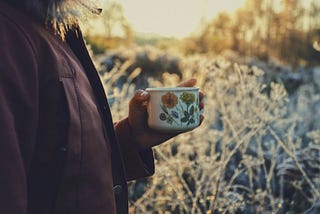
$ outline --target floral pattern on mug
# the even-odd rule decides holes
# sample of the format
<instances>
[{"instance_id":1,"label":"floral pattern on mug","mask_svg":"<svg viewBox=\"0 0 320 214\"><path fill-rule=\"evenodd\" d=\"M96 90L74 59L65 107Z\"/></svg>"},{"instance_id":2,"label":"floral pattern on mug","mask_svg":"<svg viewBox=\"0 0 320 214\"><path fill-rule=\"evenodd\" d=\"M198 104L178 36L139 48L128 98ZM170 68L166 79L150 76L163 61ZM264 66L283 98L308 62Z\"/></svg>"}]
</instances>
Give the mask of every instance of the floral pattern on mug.
<instances>
[{"instance_id":1,"label":"floral pattern on mug","mask_svg":"<svg viewBox=\"0 0 320 214\"><path fill-rule=\"evenodd\" d=\"M195 123L195 119L194 116L197 111L199 111L198 106L198 100L196 103L196 99L195 94L186 92L183 92L179 97L179 98L172 92L168 92L162 96L161 99L162 103L161 108L163 111L159 116L160 120L165 121L169 124L171 124L175 123L182 126L184 124L190 125Z\"/></svg>"},{"instance_id":2,"label":"floral pattern on mug","mask_svg":"<svg viewBox=\"0 0 320 214\"><path fill-rule=\"evenodd\" d=\"M162 96L162 99L161 99L164 106L170 109L176 106L178 102L178 97L172 92L167 92L166 94Z\"/></svg>"}]
</instances>

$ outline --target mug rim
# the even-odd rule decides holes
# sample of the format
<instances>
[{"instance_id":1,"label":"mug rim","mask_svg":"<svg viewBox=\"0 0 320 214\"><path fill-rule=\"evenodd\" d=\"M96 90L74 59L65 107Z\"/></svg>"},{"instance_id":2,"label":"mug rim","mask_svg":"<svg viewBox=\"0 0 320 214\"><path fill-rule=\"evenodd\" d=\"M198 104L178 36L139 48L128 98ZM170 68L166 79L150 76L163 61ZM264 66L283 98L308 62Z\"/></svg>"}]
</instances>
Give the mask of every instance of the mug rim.
<instances>
[{"instance_id":1,"label":"mug rim","mask_svg":"<svg viewBox=\"0 0 320 214\"><path fill-rule=\"evenodd\" d=\"M199 87L149 87L151 88L147 88L144 90L149 92L156 91L158 92L165 91L163 92L167 91L178 91L176 92L183 91L198 91L199 89Z\"/></svg>"}]
</instances>

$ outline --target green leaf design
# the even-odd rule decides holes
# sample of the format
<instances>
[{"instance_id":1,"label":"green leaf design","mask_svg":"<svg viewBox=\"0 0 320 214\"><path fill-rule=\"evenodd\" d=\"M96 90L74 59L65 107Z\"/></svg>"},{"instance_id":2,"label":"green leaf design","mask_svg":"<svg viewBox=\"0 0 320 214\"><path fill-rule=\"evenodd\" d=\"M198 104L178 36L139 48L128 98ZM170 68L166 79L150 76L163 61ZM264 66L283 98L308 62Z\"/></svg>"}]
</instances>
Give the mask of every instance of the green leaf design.
<instances>
[{"instance_id":1,"label":"green leaf design","mask_svg":"<svg viewBox=\"0 0 320 214\"><path fill-rule=\"evenodd\" d=\"M188 120L188 118L186 117L182 118L181 117L181 121L182 123L186 123Z\"/></svg>"},{"instance_id":2,"label":"green leaf design","mask_svg":"<svg viewBox=\"0 0 320 214\"><path fill-rule=\"evenodd\" d=\"M193 105L190 109L190 113L189 111L190 115L193 115L194 114L194 110L195 110Z\"/></svg>"},{"instance_id":3,"label":"green leaf design","mask_svg":"<svg viewBox=\"0 0 320 214\"><path fill-rule=\"evenodd\" d=\"M169 114L165 106L161 105L160 105L162 110L167 114Z\"/></svg>"},{"instance_id":4,"label":"green leaf design","mask_svg":"<svg viewBox=\"0 0 320 214\"><path fill-rule=\"evenodd\" d=\"M189 121L191 124L195 123L195 121L192 117Z\"/></svg>"}]
</instances>

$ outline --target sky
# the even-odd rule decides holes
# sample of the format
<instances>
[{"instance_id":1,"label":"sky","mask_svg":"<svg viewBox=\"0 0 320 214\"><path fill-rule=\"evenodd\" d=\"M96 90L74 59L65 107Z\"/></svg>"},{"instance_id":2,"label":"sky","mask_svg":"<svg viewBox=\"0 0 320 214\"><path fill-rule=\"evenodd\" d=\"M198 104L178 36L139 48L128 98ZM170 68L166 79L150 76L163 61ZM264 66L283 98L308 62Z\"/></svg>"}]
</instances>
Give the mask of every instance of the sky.
<instances>
[{"instance_id":1,"label":"sky","mask_svg":"<svg viewBox=\"0 0 320 214\"><path fill-rule=\"evenodd\" d=\"M206 18L209 19L213 17L219 12L223 11L232 12L243 5L245 0L118 0L123 6L125 16L136 32L149 33L153 33L165 36L181 38L186 36L193 32L199 25L202 18Z\"/></svg>"}]
</instances>

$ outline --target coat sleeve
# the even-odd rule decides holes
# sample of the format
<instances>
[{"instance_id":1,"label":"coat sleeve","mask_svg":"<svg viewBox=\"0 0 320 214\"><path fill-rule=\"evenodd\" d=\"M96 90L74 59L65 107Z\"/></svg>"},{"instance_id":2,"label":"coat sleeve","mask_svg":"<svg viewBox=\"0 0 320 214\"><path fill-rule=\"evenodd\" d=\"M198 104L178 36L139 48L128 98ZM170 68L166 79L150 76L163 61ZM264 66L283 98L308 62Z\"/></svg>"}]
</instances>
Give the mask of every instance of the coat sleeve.
<instances>
[{"instance_id":1,"label":"coat sleeve","mask_svg":"<svg viewBox=\"0 0 320 214\"><path fill-rule=\"evenodd\" d=\"M37 117L37 94L36 90L37 84L35 72L36 71L35 56L34 52L22 30L7 18L0 14L0 75L0 213L23 214L27 213L27 177L28 165L30 161L33 145L35 141Z\"/></svg>"},{"instance_id":2,"label":"coat sleeve","mask_svg":"<svg viewBox=\"0 0 320 214\"><path fill-rule=\"evenodd\" d=\"M120 146L124 163L125 168L128 181L146 177L151 176L154 172L154 161L153 152L151 148L143 151L139 151L135 148L134 143L134 139L132 139L131 131L128 120L127 118L122 120L115 124L115 129L116 133Z\"/></svg>"}]
</instances>

